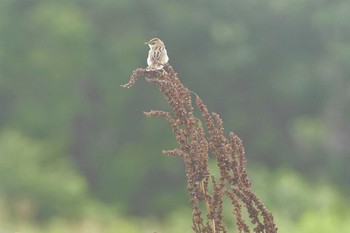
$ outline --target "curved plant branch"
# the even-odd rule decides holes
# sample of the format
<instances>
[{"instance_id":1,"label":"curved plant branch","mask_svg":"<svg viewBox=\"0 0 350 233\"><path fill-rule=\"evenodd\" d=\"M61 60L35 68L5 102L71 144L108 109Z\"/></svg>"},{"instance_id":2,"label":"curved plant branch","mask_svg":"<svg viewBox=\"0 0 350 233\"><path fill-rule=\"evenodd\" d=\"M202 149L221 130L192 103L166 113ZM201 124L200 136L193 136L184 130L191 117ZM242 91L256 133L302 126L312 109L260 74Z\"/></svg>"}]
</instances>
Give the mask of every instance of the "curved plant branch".
<instances>
[{"instance_id":1,"label":"curved plant branch","mask_svg":"<svg viewBox=\"0 0 350 233\"><path fill-rule=\"evenodd\" d=\"M172 113L164 111L154 110L143 113L148 117L163 117L168 121L179 144L178 148L170 150L163 150L163 154L178 156L183 160L187 179L187 187L190 197L193 211L192 218L192 230L197 233L208 233L227 232L223 219L223 200L225 196L231 200L232 212L235 217L238 231L243 232L272 233L277 232L272 213L268 211L251 189L251 185L245 167L246 160L242 140L231 131L227 138L224 134L223 122L217 113L210 113L200 97L195 94L195 104L192 103L190 91L183 85L172 67L168 63L162 71L150 70L139 68L133 71L129 82L121 87L131 88L140 77L146 77L147 82L157 85L160 91L164 94L172 109ZM214 177L209 170L208 165L209 157L215 157L220 176ZM201 119L195 117L194 112L195 106L201 113ZM201 204L205 206L206 212L204 216ZM245 218L244 209L249 216Z\"/></svg>"}]
</instances>

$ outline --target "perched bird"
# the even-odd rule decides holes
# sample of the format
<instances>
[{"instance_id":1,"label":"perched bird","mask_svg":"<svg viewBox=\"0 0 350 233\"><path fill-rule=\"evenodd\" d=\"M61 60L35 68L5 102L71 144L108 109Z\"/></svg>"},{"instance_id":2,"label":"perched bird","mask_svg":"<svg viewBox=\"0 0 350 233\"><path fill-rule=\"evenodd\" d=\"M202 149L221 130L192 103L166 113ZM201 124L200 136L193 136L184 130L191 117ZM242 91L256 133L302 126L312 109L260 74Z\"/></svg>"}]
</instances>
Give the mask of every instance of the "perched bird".
<instances>
[{"instance_id":1,"label":"perched bird","mask_svg":"<svg viewBox=\"0 0 350 233\"><path fill-rule=\"evenodd\" d=\"M153 69L159 70L163 68L165 64L169 61L169 58L166 51L164 43L158 38L154 38L144 44L148 44L150 48L147 60L147 64L148 64L147 70L155 70Z\"/></svg>"}]
</instances>

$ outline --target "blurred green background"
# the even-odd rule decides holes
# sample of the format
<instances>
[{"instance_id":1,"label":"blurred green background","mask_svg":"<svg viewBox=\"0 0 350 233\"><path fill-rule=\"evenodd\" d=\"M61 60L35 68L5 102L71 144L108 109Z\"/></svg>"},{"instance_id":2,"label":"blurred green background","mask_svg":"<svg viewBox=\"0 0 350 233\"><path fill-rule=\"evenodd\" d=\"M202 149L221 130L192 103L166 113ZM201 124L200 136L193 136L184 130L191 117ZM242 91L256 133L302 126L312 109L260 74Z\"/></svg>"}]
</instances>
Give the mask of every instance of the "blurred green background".
<instances>
[{"instance_id":1,"label":"blurred green background","mask_svg":"<svg viewBox=\"0 0 350 233\"><path fill-rule=\"evenodd\" d=\"M187 87L200 95L210 110L221 114L227 132L232 130L243 139L247 156L249 172L254 190L273 213L280 233L344 233L350 231L350 140L350 4L349 0L329 1L296 1L278 0L256 1L239 0L235 1L162 1L108 0L68 1L1 0L0 8L0 232L90 232L120 232L124 233L155 232L191 232L191 210L189 205L183 164L179 158L162 156L161 150L175 148L177 144L165 120L144 118L142 111L153 109L169 110L169 106L157 88L141 80L130 90L119 87L128 81L133 69L146 66L148 47L143 43L153 37L160 37L166 44L171 64ZM233 219L228 206L226 217Z\"/></svg>"}]
</instances>

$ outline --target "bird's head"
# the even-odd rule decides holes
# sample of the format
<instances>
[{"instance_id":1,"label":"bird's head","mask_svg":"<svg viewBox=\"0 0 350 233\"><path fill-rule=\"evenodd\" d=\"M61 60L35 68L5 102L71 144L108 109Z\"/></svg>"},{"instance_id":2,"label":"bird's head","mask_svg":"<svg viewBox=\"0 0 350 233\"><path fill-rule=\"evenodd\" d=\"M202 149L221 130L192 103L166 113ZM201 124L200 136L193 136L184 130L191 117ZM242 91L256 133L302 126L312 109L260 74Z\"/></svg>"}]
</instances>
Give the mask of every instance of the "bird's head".
<instances>
[{"instance_id":1,"label":"bird's head","mask_svg":"<svg viewBox=\"0 0 350 233\"><path fill-rule=\"evenodd\" d=\"M152 39L149 41L144 43L148 45L149 45L150 48L156 47L160 47L164 46L164 43L158 38L154 38Z\"/></svg>"}]
</instances>

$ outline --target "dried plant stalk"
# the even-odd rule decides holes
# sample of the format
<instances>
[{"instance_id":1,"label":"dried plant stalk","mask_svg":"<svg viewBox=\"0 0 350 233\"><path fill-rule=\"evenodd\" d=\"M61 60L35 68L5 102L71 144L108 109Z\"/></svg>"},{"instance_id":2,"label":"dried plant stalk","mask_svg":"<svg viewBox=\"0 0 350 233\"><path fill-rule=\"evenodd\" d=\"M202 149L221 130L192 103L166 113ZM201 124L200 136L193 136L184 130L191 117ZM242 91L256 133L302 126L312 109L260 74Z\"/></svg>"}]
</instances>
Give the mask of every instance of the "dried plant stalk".
<instances>
[{"instance_id":1,"label":"dried plant stalk","mask_svg":"<svg viewBox=\"0 0 350 233\"><path fill-rule=\"evenodd\" d=\"M178 156L183 160L187 179L187 187L190 197L193 211L192 216L192 230L197 233L209 233L228 232L223 220L223 197L227 197L231 200L232 212L235 217L238 232L242 232L271 233L277 232L272 213L268 211L251 189L251 185L245 168L246 160L242 140L231 131L229 138L225 138L222 119L215 113L210 113L201 99L195 94L195 104L201 113L202 119L195 117L193 104L191 98L190 91L184 86L171 66L168 63L162 71L150 71L140 68L133 71L129 82L121 87L131 88L140 77L147 76L145 81L158 85L159 89L166 97L172 109L172 113L163 111L155 111L143 112L147 117L163 117L168 121L179 144L178 148L170 150L163 150L163 154ZM208 166L209 155L214 156L221 176L215 178L210 172ZM205 216L200 206L204 204L206 211ZM249 215L246 219L243 214L244 208ZM211 194L208 187L212 187ZM205 134L204 125L207 130Z\"/></svg>"}]
</instances>

